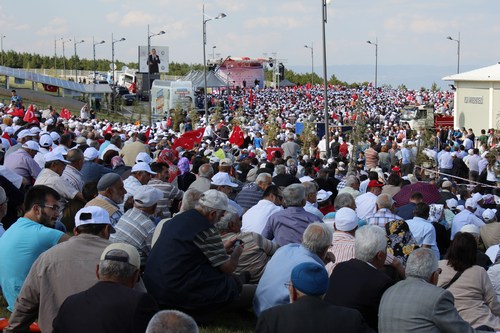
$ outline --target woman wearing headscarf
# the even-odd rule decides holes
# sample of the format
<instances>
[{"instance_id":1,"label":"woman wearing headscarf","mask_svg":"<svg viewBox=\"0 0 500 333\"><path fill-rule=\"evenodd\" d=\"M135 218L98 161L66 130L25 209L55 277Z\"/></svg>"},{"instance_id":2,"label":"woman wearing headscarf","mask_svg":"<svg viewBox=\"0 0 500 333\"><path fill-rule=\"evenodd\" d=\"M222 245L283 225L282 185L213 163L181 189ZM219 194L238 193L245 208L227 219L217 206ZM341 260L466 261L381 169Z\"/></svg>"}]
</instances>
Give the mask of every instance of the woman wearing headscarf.
<instances>
[{"instance_id":1,"label":"woman wearing headscarf","mask_svg":"<svg viewBox=\"0 0 500 333\"><path fill-rule=\"evenodd\" d=\"M407 223L403 220L393 220L386 223L385 227L388 240L388 247L387 251L395 257L399 259L404 267L409 255L416 249L418 248L417 242L415 240L411 232Z\"/></svg>"},{"instance_id":2,"label":"woman wearing headscarf","mask_svg":"<svg viewBox=\"0 0 500 333\"><path fill-rule=\"evenodd\" d=\"M169 165L169 176L168 180L169 184L174 182L176 178L180 173L179 169L175 163L176 159L176 156L173 150L169 148L164 148L161 152L158 157L157 160L159 162L165 163Z\"/></svg>"},{"instance_id":3,"label":"woman wearing headscarf","mask_svg":"<svg viewBox=\"0 0 500 333\"><path fill-rule=\"evenodd\" d=\"M196 176L192 173L190 171L190 164L188 158L184 157L183 157L178 161L177 166L180 171L180 173L177 177L177 185L179 189L183 191L187 191L187 190L192 183L196 180Z\"/></svg>"}]
</instances>

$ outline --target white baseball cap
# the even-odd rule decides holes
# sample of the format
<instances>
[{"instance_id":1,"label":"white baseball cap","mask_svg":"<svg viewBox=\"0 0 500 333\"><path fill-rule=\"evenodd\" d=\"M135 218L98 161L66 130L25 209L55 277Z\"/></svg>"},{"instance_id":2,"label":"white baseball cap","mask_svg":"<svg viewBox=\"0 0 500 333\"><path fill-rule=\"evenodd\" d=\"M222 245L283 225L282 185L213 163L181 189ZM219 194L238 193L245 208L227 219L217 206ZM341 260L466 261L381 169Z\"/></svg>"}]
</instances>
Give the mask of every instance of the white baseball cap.
<instances>
[{"instance_id":1,"label":"white baseball cap","mask_svg":"<svg viewBox=\"0 0 500 333\"><path fill-rule=\"evenodd\" d=\"M31 140L26 142L22 145L22 148L33 150L38 152L40 148L39 144L36 142Z\"/></svg>"},{"instance_id":2,"label":"white baseball cap","mask_svg":"<svg viewBox=\"0 0 500 333\"><path fill-rule=\"evenodd\" d=\"M215 190L207 190L209 191L204 192L201 197L199 201L199 204L203 206L219 210L227 210L228 204L228 200L227 195L219 191Z\"/></svg>"},{"instance_id":3,"label":"white baseball cap","mask_svg":"<svg viewBox=\"0 0 500 333\"><path fill-rule=\"evenodd\" d=\"M223 186L238 187L238 184L232 182L228 173L224 172L219 172L213 176L212 179L212 184L216 186Z\"/></svg>"},{"instance_id":4,"label":"white baseball cap","mask_svg":"<svg viewBox=\"0 0 500 333\"><path fill-rule=\"evenodd\" d=\"M131 171L132 173L134 172L145 171L152 175L156 175L157 173L152 171L148 163L144 162L137 162L133 167Z\"/></svg>"},{"instance_id":5,"label":"white baseball cap","mask_svg":"<svg viewBox=\"0 0 500 333\"><path fill-rule=\"evenodd\" d=\"M125 243L113 243L106 247L101 255L100 259L101 261L108 260L112 261L125 262L135 267L139 270L141 265L140 256L137 249L133 246L129 244ZM127 254L124 256L117 255L109 253L114 250L119 250L124 252Z\"/></svg>"},{"instance_id":6,"label":"white baseball cap","mask_svg":"<svg viewBox=\"0 0 500 333\"><path fill-rule=\"evenodd\" d=\"M69 164L70 162L64 159L63 155L59 152L52 151L50 152L45 154L44 157L46 162L56 161L60 161L64 163Z\"/></svg>"},{"instance_id":7,"label":"white baseball cap","mask_svg":"<svg viewBox=\"0 0 500 333\"><path fill-rule=\"evenodd\" d=\"M134 204L140 207L150 207L157 203L163 198L163 192L158 189L147 185L143 185L138 188L134 197Z\"/></svg>"},{"instance_id":8,"label":"white baseball cap","mask_svg":"<svg viewBox=\"0 0 500 333\"><path fill-rule=\"evenodd\" d=\"M139 153L138 153L135 159L136 164L137 163L140 162L144 162L148 164L152 162L152 157L151 159L150 155L145 152L141 152Z\"/></svg>"},{"instance_id":9,"label":"white baseball cap","mask_svg":"<svg viewBox=\"0 0 500 333\"><path fill-rule=\"evenodd\" d=\"M53 141L52 137L48 134L44 134L43 136L42 134L39 140L39 143L41 147L47 148L52 146L53 142Z\"/></svg>"},{"instance_id":10,"label":"white baseball cap","mask_svg":"<svg viewBox=\"0 0 500 333\"><path fill-rule=\"evenodd\" d=\"M497 211L497 209L487 209L483 212L482 216L485 222L489 222L495 219Z\"/></svg>"},{"instance_id":11,"label":"white baseball cap","mask_svg":"<svg viewBox=\"0 0 500 333\"><path fill-rule=\"evenodd\" d=\"M108 212L104 209L100 207L96 206L89 206L81 209L76 213L75 218L75 228L82 225L95 224L108 224L112 226ZM111 233L115 233L115 229L112 227L111 229Z\"/></svg>"},{"instance_id":12,"label":"white baseball cap","mask_svg":"<svg viewBox=\"0 0 500 333\"><path fill-rule=\"evenodd\" d=\"M22 130L17 134L17 138L20 139L26 137L32 137L36 135L32 133L31 132L31 131L27 129L23 130Z\"/></svg>"},{"instance_id":13,"label":"white baseball cap","mask_svg":"<svg viewBox=\"0 0 500 333\"><path fill-rule=\"evenodd\" d=\"M99 155L99 152L93 147L88 147L84 152L84 159L87 161L92 161L96 159Z\"/></svg>"}]
</instances>

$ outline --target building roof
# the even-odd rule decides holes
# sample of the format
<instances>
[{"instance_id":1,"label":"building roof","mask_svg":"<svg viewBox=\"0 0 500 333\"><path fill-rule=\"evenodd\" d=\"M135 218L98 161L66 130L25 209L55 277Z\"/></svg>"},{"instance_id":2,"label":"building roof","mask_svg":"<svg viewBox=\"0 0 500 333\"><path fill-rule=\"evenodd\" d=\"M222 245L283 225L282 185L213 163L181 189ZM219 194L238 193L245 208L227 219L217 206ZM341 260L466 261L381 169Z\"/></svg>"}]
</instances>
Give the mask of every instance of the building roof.
<instances>
[{"instance_id":1,"label":"building roof","mask_svg":"<svg viewBox=\"0 0 500 333\"><path fill-rule=\"evenodd\" d=\"M448 76L442 78L442 80L447 81L500 81L500 63L490 66L466 72Z\"/></svg>"}]
</instances>

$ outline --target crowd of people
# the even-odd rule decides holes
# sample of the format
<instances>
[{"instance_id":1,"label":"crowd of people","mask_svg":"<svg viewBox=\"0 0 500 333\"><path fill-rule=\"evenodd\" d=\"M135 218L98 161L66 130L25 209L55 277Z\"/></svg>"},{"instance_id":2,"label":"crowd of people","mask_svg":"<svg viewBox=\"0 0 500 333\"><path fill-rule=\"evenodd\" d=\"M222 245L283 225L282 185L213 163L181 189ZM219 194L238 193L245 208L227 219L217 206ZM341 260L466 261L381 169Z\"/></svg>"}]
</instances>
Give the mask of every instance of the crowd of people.
<instances>
[{"instance_id":1,"label":"crowd of people","mask_svg":"<svg viewBox=\"0 0 500 333\"><path fill-rule=\"evenodd\" d=\"M90 119L86 106L79 117L62 118L50 105L45 111L32 106L34 118L30 122L9 112L20 105L3 106L1 110L0 183L0 289L11 313L5 332L25 332L35 321L42 332L197 332L197 325L210 324L230 311L253 311L258 318L255 332L325 332L335 328L343 332L466 332L500 330L500 194L498 188L500 177L498 133L485 128L478 136L470 129L438 128L429 138L400 121L401 107L410 104L432 104L438 114L453 114L452 92L330 87L328 103L332 122L328 143L325 136L305 146L295 123L315 123L323 119L322 91L320 86L279 89L245 89L226 95L211 95L210 104L221 107L221 121L191 120L187 115L176 125L169 116L149 127L137 123L113 123L103 119ZM358 138L341 126L357 124L360 117L366 125ZM268 116L276 111L277 135L270 138ZM362 113L354 111L362 103Z\"/></svg>"}]
</instances>

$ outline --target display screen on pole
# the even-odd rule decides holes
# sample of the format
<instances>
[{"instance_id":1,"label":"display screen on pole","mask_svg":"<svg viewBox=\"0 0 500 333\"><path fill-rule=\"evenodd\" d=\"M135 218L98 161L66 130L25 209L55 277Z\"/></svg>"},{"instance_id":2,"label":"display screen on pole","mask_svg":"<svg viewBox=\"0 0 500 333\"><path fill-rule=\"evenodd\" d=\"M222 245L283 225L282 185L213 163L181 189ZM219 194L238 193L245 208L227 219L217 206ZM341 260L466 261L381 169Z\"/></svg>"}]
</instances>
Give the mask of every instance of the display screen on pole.
<instances>
[{"instance_id":1,"label":"display screen on pole","mask_svg":"<svg viewBox=\"0 0 500 333\"><path fill-rule=\"evenodd\" d=\"M159 56L160 62L158 68L160 73L168 73L169 69L169 46L156 46L152 45L150 48L156 50L156 54ZM138 54L139 72L148 72L148 67L147 63L148 55L148 49L147 45L145 46L138 46Z\"/></svg>"}]
</instances>

